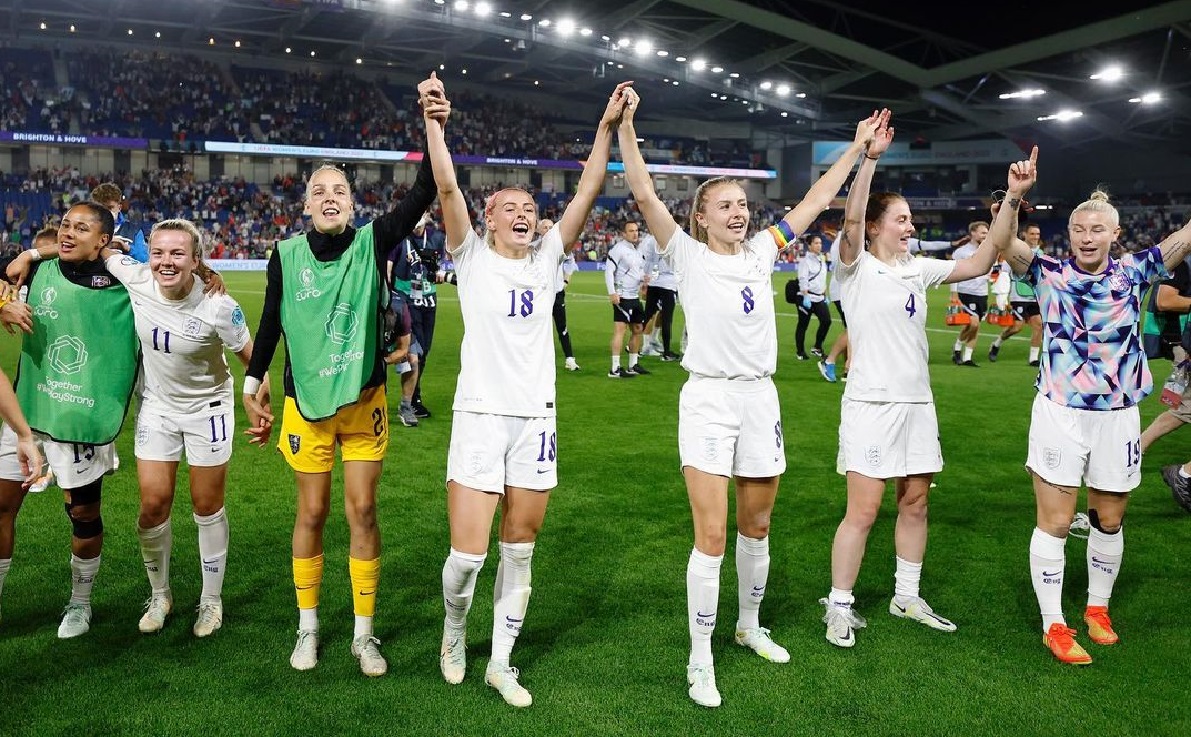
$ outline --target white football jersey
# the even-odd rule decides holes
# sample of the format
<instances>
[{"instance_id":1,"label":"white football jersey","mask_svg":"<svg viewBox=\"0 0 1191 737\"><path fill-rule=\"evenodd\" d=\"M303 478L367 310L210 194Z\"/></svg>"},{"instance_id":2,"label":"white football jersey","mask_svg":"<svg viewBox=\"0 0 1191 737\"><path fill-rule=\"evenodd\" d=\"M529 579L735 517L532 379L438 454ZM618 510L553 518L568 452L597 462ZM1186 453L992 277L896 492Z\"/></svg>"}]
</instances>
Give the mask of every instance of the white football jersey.
<instances>
[{"instance_id":1,"label":"white football jersey","mask_svg":"<svg viewBox=\"0 0 1191 737\"><path fill-rule=\"evenodd\" d=\"M148 265L140 263L129 257L116 255L105 260L108 271L126 286L132 305L136 329L142 348L144 406L164 415L214 414L234 407L233 381L224 351L240 352L248 343L251 336L242 310L235 300L226 295L207 298L203 293L203 285L196 277L188 295L181 301L169 300L162 295Z\"/></svg>"},{"instance_id":2,"label":"white football jersey","mask_svg":"<svg viewBox=\"0 0 1191 737\"><path fill-rule=\"evenodd\" d=\"M798 264L798 279L801 292L815 302L824 301L827 288L827 267L821 255L808 251L800 260Z\"/></svg>"},{"instance_id":3,"label":"white football jersey","mask_svg":"<svg viewBox=\"0 0 1191 737\"><path fill-rule=\"evenodd\" d=\"M839 246L842 235L841 229L841 235L837 235L830 248L832 258L830 270L831 274L828 287L828 299L833 302L842 301L839 276L839 255L840 251Z\"/></svg>"},{"instance_id":4,"label":"white football jersey","mask_svg":"<svg viewBox=\"0 0 1191 737\"><path fill-rule=\"evenodd\" d=\"M453 406L456 411L523 417L554 417L556 375L552 313L556 292L564 286L557 279L564 250L558 224L531 246L525 259L510 259L500 256L472 231L453 254L464 328L460 357L460 370Z\"/></svg>"},{"instance_id":5,"label":"white football jersey","mask_svg":"<svg viewBox=\"0 0 1191 737\"><path fill-rule=\"evenodd\" d=\"M642 281L646 274L645 256L639 243L636 247L627 241L619 240L609 249L605 265L605 280L608 294L616 294L625 299L638 299Z\"/></svg>"},{"instance_id":6,"label":"white football jersey","mask_svg":"<svg viewBox=\"0 0 1191 737\"><path fill-rule=\"evenodd\" d=\"M837 265L836 278L841 281L844 311L848 319L850 367L844 395L851 400L873 402L933 402L928 370L929 349L926 334L927 305L926 290L940 284L951 275L956 265L955 261L907 257L895 266L883 263L867 251L862 251L851 266Z\"/></svg>"},{"instance_id":7,"label":"white football jersey","mask_svg":"<svg viewBox=\"0 0 1191 737\"><path fill-rule=\"evenodd\" d=\"M679 298L684 307L688 344L681 364L691 374L708 378L757 379L770 376L776 371L777 343L772 277L778 247L770 231L761 231L746 242L739 253L732 255L717 254L679 228L659 255L670 262L677 276Z\"/></svg>"},{"instance_id":8,"label":"white football jersey","mask_svg":"<svg viewBox=\"0 0 1191 737\"><path fill-rule=\"evenodd\" d=\"M954 290L967 295L988 296L989 274L984 274L954 284ZM952 259L956 261L973 256L978 248L976 244L970 242L958 248L952 255Z\"/></svg>"},{"instance_id":9,"label":"white football jersey","mask_svg":"<svg viewBox=\"0 0 1191 737\"><path fill-rule=\"evenodd\" d=\"M677 291L678 283L676 275L671 264L658 256L658 242L652 235L646 235L641 238L639 246L645 257L647 271L650 275L649 286L662 288L672 291Z\"/></svg>"},{"instance_id":10,"label":"white football jersey","mask_svg":"<svg viewBox=\"0 0 1191 737\"><path fill-rule=\"evenodd\" d=\"M578 268L573 253L564 257L558 267L556 278L556 282L560 291L564 289L566 284Z\"/></svg>"}]
</instances>

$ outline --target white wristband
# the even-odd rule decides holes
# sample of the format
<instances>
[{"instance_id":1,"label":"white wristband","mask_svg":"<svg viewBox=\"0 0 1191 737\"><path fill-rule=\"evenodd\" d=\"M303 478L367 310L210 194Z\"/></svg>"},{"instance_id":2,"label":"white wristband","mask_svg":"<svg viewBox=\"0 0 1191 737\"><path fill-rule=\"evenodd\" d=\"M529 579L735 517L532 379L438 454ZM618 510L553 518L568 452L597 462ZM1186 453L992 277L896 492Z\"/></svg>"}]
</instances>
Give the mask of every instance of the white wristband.
<instances>
[{"instance_id":1,"label":"white wristband","mask_svg":"<svg viewBox=\"0 0 1191 737\"><path fill-rule=\"evenodd\" d=\"M42 255L37 248L31 248L29 250L31 261L36 262L42 260Z\"/></svg>"},{"instance_id":2,"label":"white wristband","mask_svg":"<svg viewBox=\"0 0 1191 737\"><path fill-rule=\"evenodd\" d=\"M253 395L255 396L260 389L262 384L262 380L249 376L245 376L243 388L243 394L248 395Z\"/></svg>"}]
</instances>

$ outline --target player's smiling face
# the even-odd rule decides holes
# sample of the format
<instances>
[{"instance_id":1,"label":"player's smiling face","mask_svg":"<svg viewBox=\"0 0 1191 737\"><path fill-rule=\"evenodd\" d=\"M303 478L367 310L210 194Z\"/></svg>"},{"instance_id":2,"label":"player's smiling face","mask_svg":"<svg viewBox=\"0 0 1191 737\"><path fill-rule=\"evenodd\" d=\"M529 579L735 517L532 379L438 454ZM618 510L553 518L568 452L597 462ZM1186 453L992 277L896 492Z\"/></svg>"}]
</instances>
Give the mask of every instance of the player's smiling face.
<instances>
[{"instance_id":1,"label":"player's smiling face","mask_svg":"<svg viewBox=\"0 0 1191 737\"><path fill-rule=\"evenodd\" d=\"M908 203L904 199L898 198L889 203L879 219L874 223L867 223L868 236L873 245L885 253L895 255L909 253L909 241L916 233Z\"/></svg>"},{"instance_id":2,"label":"player's smiling face","mask_svg":"<svg viewBox=\"0 0 1191 737\"><path fill-rule=\"evenodd\" d=\"M97 257L101 248L108 244L110 236L102 232L102 221L91 209L81 206L71 208L63 218L58 232L59 258L64 262L81 262L93 260Z\"/></svg>"},{"instance_id":3,"label":"player's smiling face","mask_svg":"<svg viewBox=\"0 0 1191 737\"><path fill-rule=\"evenodd\" d=\"M505 247L517 250L526 248L535 237L535 229L537 225L537 216L536 205L532 197L525 190L509 189L498 193L491 209L486 218L486 226L493 234L495 242Z\"/></svg>"},{"instance_id":4,"label":"player's smiling face","mask_svg":"<svg viewBox=\"0 0 1191 737\"><path fill-rule=\"evenodd\" d=\"M337 235L344 232L351 219L354 207L349 183L342 172L332 169L325 169L314 174L308 182L304 212L311 217L316 230L327 235Z\"/></svg>"},{"instance_id":5,"label":"player's smiling face","mask_svg":"<svg viewBox=\"0 0 1191 737\"><path fill-rule=\"evenodd\" d=\"M154 278L164 292L183 286L189 287L192 283L194 270L197 265L197 257L195 253L195 246L189 233L179 230L158 230L152 236L149 251L149 265Z\"/></svg>"},{"instance_id":6,"label":"player's smiling face","mask_svg":"<svg viewBox=\"0 0 1191 737\"><path fill-rule=\"evenodd\" d=\"M1113 224L1111 218L1104 213L1088 210L1083 210L1073 213L1068 226L1072 257L1079 268L1090 273L1097 273L1105 267L1110 248L1121 232L1119 226Z\"/></svg>"},{"instance_id":7,"label":"player's smiling face","mask_svg":"<svg viewBox=\"0 0 1191 737\"><path fill-rule=\"evenodd\" d=\"M736 246L746 239L750 214L747 197L743 189L737 184L721 184L707 193L703 209L697 215L697 221L706 229L709 241L714 241L727 246Z\"/></svg>"}]
</instances>

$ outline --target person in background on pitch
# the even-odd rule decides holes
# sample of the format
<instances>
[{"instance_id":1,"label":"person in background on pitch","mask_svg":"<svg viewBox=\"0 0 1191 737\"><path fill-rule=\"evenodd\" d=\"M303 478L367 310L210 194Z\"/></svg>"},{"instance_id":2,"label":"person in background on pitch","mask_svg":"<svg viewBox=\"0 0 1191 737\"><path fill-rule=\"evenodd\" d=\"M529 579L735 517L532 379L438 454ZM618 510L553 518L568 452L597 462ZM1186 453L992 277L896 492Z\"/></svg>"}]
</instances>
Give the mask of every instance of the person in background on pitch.
<instances>
[{"instance_id":1,"label":"person in background on pitch","mask_svg":"<svg viewBox=\"0 0 1191 737\"><path fill-rule=\"evenodd\" d=\"M403 396L399 409L400 418L406 426L414 426L418 418L429 418L431 413L422 402L421 386L433 340L437 310L437 285L447 280L447 274L439 267L445 254L443 233L431 228L432 219L428 213L419 220L412 233L399 244L389 255L387 264L389 277L395 299L401 299L408 307L411 318L413 355L417 359L409 361L412 370L401 375Z\"/></svg>"},{"instance_id":2,"label":"person in background on pitch","mask_svg":"<svg viewBox=\"0 0 1191 737\"><path fill-rule=\"evenodd\" d=\"M357 229L354 225L355 204L350 181L341 169L328 165L316 169L307 181L303 212L310 217L312 228L277 244L268 265L265 299L250 364L245 376L242 400L252 429L272 427L273 411L256 397L283 333L287 341L284 380L285 400L278 447L296 475L297 507L292 544L293 579L298 607L298 631L289 664L298 671L312 670L318 663L319 625L318 610L324 563L324 530L330 507L335 450L339 446L343 464L343 495L350 536L348 565L355 621L350 651L364 675L374 677L386 674L388 665L380 651L373 624L380 573L381 536L377 523L377 491L389 438L385 333L385 308L391 305L385 270L386 256L411 232L436 195L429 157L425 157L407 194L392 210ZM443 89L434 74L418 85L419 100L425 102ZM269 432L259 432L249 440L265 447ZM447 115L449 107L435 103L435 114Z\"/></svg>"},{"instance_id":3,"label":"person in background on pitch","mask_svg":"<svg viewBox=\"0 0 1191 737\"><path fill-rule=\"evenodd\" d=\"M823 358L823 342L830 328L832 322L826 299L828 270L822 254L822 237L815 234L808 239L806 252L798 264L798 277L800 300L798 307L798 318L795 337L797 359L802 360L808 359L805 349L805 337L812 315L817 318L819 323L811 353L819 358Z\"/></svg>"},{"instance_id":4,"label":"person in background on pitch","mask_svg":"<svg viewBox=\"0 0 1191 737\"><path fill-rule=\"evenodd\" d=\"M957 365L969 367L979 367L972 357L979 334L980 324L988 310L989 272L953 285L952 292L956 294L964 310L969 315L969 322L962 327L953 347L952 361ZM984 221L973 221L968 226L969 241L955 250L952 256L954 260L968 259L974 254L988 235L989 225Z\"/></svg>"},{"instance_id":5,"label":"person in background on pitch","mask_svg":"<svg viewBox=\"0 0 1191 737\"><path fill-rule=\"evenodd\" d=\"M578 240L604 183L613 130L625 107L627 81L614 89L596 129L590 154L573 197L551 230L536 238L537 206L529 192L515 188L500 189L487 199L484 209L485 236L481 238L474 230L466 197L458 185L445 132L445 116L435 117L427 105L426 132L447 233L447 248L455 263L464 328L446 474L450 549L442 570L444 624L439 663L444 680L453 685L461 683L466 673L466 627L478 574L486 559L496 513L500 507L499 558L493 604L492 651L484 679L511 706L523 708L533 704L532 694L519 682L519 670L510 665L512 650L524 624L531 592L533 554L552 490L557 486L556 371L551 323L552 302L560 286L556 279L566 246Z\"/></svg>"},{"instance_id":6,"label":"person in background on pitch","mask_svg":"<svg viewBox=\"0 0 1191 737\"><path fill-rule=\"evenodd\" d=\"M1037 518L1029 545L1030 573L1042 620L1043 642L1060 662L1077 665L1090 664L1092 657L1075 639L1076 631L1065 623L1062 602L1066 542L1077 505L1079 486L1087 485L1087 514L1090 524L1087 546L1088 592L1084 618L1092 642L1109 646L1119 641L1107 609L1124 555L1123 520L1130 492L1140 484L1142 459L1138 403L1152 391L1152 379L1141 343L1141 293L1147 285L1164 278L1191 253L1191 223L1152 248L1114 258L1108 254L1120 235L1119 214L1104 191L1096 190L1068 216L1069 257L1062 260L1039 254L1012 236L1015 228L1001 229L994 243L1017 275L1024 275L1036 290L1044 327L1043 348L1030 424L1027 466L1032 476ZM1009 191L998 218L1015 222L1022 198L1037 173L1029 169L1011 174Z\"/></svg>"},{"instance_id":7,"label":"person in background on pitch","mask_svg":"<svg viewBox=\"0 0 1191 737\"><path fill-rule=\"evenodd\" d=\"M1042 320L1038 305L1036 292L1027 280L1014 274L1010 270L1012 287L1009 299L1010 305L1015 321L1013 325L1008 327L995 339L990 347L988 357L991 362L996 362L1001 348L1005 341L1018 333L1028 324L1031 330L1030 347L1028 357L1028 365L1038 368L1042 339ZM1029 224L1021 231L1021 240L1025 245L1036 253L1041 254L1041 231L1037 224ZM993 215L996 216L1000 206L999 201L993 204ZM1027 210L1027 205L1024 201L1021 206L1022 211Z\"/></svg>"},{"instance_id":8,"label":"person in background on pitch","mask_svg":"<svg viewBox=\"0 0 1191 737\"><path fill-rule=\"evenodd\" d=\"M627 221L622 228L621 237L608 251L604 272L607 292L613 308L613 333L610 343L611 367L608 373L608 378L627 378L652 373L639 365L639 356L643 341L643 331L645 320L644 308L640 298L643 287L649 283L644 254L639 247L641 238L639 224L634 221ZM628 367L622 367L620 363L626 329L630 331L628 346Z\"/></svg>"},{"instance_id":9,"label":"person in background on pitch","mask_svg":"<svg viewBox=\"0 0 1191 737\"><path fill-rule=\"evenodd\" d=\"M846 649L855 646L855 630L867 624L853 609L853 588L859 575L869 535L879 513L888 481L894 481L898 513L895 528L895 581L888 613L949 633L957 626L934 612L920 595L921 573L927 545L928 496L932 478L943 467L937 419L928 370L927 289L989 273L997 251L987 242L966 259L948 260L911 257L909 244L915 232L909 204L901 195L887 192L869 194L876 163L892 142L895 130L882 124L867 147L849 192L837 255L836 273L849 323L850 374L841 404L837 471L846 476L847 509L832 542L830 595L822 599L827 642Z\"/></svg>"},{"instance_id":10,"label":"person in background on pitch","mask_svg":"<svg viewBox=\"0 0 1191 737\"><path fill-rule=\"evenodd\" d=\"M1152 311L1147 317L1145 328L1147 333L1156 333L1158 355L1171 360L1171 374L1163 387L1162 400L1169 408L1156 417L1143 431L1141 437L1141 450L1144 455L1155 441L1191 421L1191 364L1187 361L1191 357L1184 345L1184 336L1188 336L1188 314L1191 310L1191 267L1185 259L1172 270L1170 279L1157 284L1154 288ZM1186 509L1191 510L1186 504L1187 477L1180 475L1181 466L1173 465L1162 468L1163 477L1175 493L1176 500Z\"/></svg>"},{"instance_id":11,"label":"person in background on pitch","mask_svg":"<svg viewBox=\"0 0 1191 737\"><path fill-rule=\"evenodd\" d=\"M642 237L640 247L645 254L649 282L646 289L645 344L641 355L657 355L664 362L681 361L681 355L672 351L673 321L678 300L677 289L677 278L670 263L658 255L658 242L651 234Z\"/></svg>"},{"instance_id":12,"label":"person in background on pitch","mask_svg":"<svg viewBox=\"0 0 1191 737\"><path fill-rule=\"evenodd\" d=\"M772 279L776 259L831 203L867 142L889 112L875 113L857 125L855 140L778 224L747 238L751 212L744 189L737 180L714 178L698 186L691 207L689 235L681 230L658 195L638 146L633 120L638 98L633 90L617 134L627 178L639 209L659 244L659 256L672 262L690 339L681 363L690 375L681 392L679 402L679 457L692 512L694 540L686 571L687 619L690 647L686 671L689 698L699 705L716 708L723 702L716 681L711 643L717 619L721 568L726 548L730 482L735 483L737 535L735 539L738 586L738 614L733 641L774 663L787 663L791 656L758 621L768 579L770 521L786 459L779 398L772 379L777 363L777 334Z\"/></svg>"},{"instance_id":13,"label":"person in background on pitch","mask_svg":"<svg viewBox=\"0 0 1191 737\"><path fill-rule=\"evenodd\" d=\"M569 371L578 371L580 368L575 358L567 323L565 300L565 291L573 274L577 269L573 253L568 252L558 267L557 281L559 288L555 296L553 311L553 321L560 345L565 357L564 368ZM554 221L548 218L543 218L538 222L537 233L539 237L543 237L554 227Z\"/></svg>"}]
</instances>

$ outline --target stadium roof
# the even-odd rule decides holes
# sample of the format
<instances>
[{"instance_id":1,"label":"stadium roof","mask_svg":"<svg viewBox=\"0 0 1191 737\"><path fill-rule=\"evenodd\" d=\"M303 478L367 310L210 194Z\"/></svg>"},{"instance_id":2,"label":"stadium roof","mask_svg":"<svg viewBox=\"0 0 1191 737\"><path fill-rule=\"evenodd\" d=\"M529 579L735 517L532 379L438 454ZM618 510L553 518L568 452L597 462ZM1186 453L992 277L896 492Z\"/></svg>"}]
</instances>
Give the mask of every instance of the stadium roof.
<instances>
[{"instance_id":1,"label":"stadium roof","mask_svg":"<svg viewBox=\"0 0 1191 737\"><path fill-rule=\"evenodd\" d=\"M899 134L935 141L1002 136L1074 147L1105 141L1191 152L1191 1L1078 4L1000 2L939 14L934 3L891 4L869 0L653 0L581 2L574 0L199 0L39 0L35 9L23 0L0 0L0 28L26 41L51 38L137 40L171 50L230 49L236 40L245 56L307 57L414 75L443 64L448 79L466 72L470 81L531 91L600 107L615 80L634 78L655 117L748 124L797 139L848 137L856 121L875 106L887 105L896 111ZM1117 81L1090 78L1116 63L1124 73ZM1002 94L1043 89L1036 97L1001 99ZM1067 119L1038 120L1065 111Z\"/></svg>"}]
</instances>

